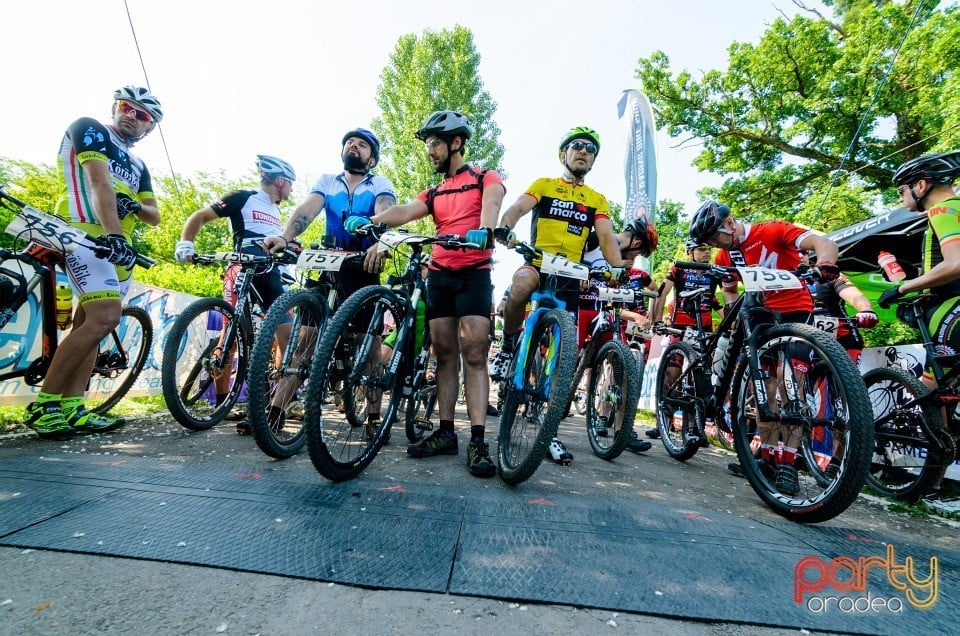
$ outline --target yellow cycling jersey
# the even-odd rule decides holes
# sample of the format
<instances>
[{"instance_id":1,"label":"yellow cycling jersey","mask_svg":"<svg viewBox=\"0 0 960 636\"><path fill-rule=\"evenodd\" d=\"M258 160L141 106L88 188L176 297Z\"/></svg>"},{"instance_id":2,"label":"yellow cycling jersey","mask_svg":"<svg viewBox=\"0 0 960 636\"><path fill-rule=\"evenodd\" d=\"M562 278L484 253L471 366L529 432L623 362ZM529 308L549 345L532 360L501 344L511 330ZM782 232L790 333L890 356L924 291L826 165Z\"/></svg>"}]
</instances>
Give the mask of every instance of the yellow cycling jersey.
<instances>
[{"instance_id":1,"label":"yellow cycling jersey","mask_svg":"<svg viewBox=\"0 0 960 636\"><path fill-rule=\"evenodd\" d=\"M555 254L560 254L578 262L583 254L587 239L597 218L610 218L609 205L605 197L588 186L582 184L576 185L562 178L543 178L536 180L525 192L536 199L531 228L531 238L536 247Z\"/></svg>"}]
</instances>

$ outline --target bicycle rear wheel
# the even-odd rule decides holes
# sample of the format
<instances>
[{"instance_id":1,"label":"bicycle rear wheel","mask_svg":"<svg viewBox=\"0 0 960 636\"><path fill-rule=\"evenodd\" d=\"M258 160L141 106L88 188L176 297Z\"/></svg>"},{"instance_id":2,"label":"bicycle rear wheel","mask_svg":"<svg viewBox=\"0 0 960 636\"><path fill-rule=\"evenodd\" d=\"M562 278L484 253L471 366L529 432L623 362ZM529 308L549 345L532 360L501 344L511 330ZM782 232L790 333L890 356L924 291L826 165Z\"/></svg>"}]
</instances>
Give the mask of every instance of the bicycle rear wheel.
<instances>
[{"instance_id":1,"label":"bicycle rear wheel","mask_svg":"<svg viewBox=\"0 0 960 636\"><path fill-rule=\"evenodd\" d=\"M767 398L785 414L800 419L803 423L789 426L776 422L758 424L761 436L765 426L769 426L773 436L787 447L799 436L795 447L799 453L793 465L796 470L796 489L789 487L788 479L777 480L782 470L780 464L761 461L754 455L752 427L754 392L746 361L741 361L735 373L731 390L731 410L737 454L747 480L761 499L778 514L796 522L813 523L828 520L843 512L856 498L865 481L872 450L872 417L866 390L857 368L837 341L809 326L791 323L770 327L759 339L756 355L762 366L778 379L778 389ZM802 452L803 444L817 449L817 466L807 465ZM825 468L836 457L836 473L825 479ZM811 364L796 364L801 358Z\"/></svg>"},{"instance_id":2,"label":"bicycle rear wheel","mask_svg":"<svg viewBox=\"0 0 960 636\"><path fill-rule=\"evenodd\" d=\"M152 322L148 313L142 307L126 306L122 310L120 323L109 335L100 342L95 365L85 396L85 403L88 409L99 414L105 414L125 396L136 381L147 362L152 350L154 333Z\"/></svg>"},{"instance_id":3,"label":"bicycle rear wheel","mask_svg":"<svg viewBox=\"0 0 960 636\"><path fill-rule=\"evenodd\" d=\"M593 362L587 393L586 423L588 440L595 455L604 460L613 460L621 454L630 440L639 398L639 385L636 379L638 373L634 357L628 346L620 341L614 340L603 344Z\"/></svg>"},{"instance_id":4,"label":"bicycle rear wheel","mask_svg":"<svg viewBox=\"0 0 960 636\"><path fill-rule=\"evenodd\" d=\"M564 310L552 309L541 315L532 329L527 351L517 351L511 366L506 395L500 417L497 458L500 475L505 483L514 486L530 478L539 466L564 414L576 356L576 333L571 317Z\"/></svg>"},{"instance_id":5,"label":"bicycle rear wheel","mask_svg":"<svg viewBox=\"0 0 960 636\"><path fill-rule=\"evenodd\" d=\"M327 313L326 304L311 290L292 290L281 295L271 306L266 314L255 339L250 358L247 417L256 444L268 456L278 459L284 459L299 453L306 441L306 434L302 424L310 364L315 353ZM288 344L282 352L277 345L276 335L286 324L290 330Z\"/></svg>"},{"instance_id":6,"label":"bicycle rear wheel","mask_svg":"<svg viewBox=\"0 0 960 636\"><path fill-rule=\"evenodd\" d=\"M937 406L926 401L907 409L899 408L906 402L928 392L917 378L900 368L873 368L863 376L875 419L875 444L866 483L873 491L902 501L915 502L935 485L955 455L955 449L951 448L946 460L938 445L932 442L930 432L935 429L942 432L938 439L952 444L952 437L944 431ZM885 422L876 421L886 417Z\"/></svg>"},{"instance_id":7,"label":"bicycle rear wheel","mask_svg":"<svg viewBox=\"0 0 960 636\"><path fill-rule=\"evenodd\" d=\"M392 290L379 286L369 286L352 294L330 320L321 338L309 372L311 380L307 387L306 413L304 419L310 458L316 469L328 479L339 482L354 478L369 465L389 435L392 420L396 415L403 394L385 376L386 367L382 359L381 344L385 321L392 319L397 326L404 320L400 300ZM382 418L372 423L368 420L357 427L345 408L338 408L337 391L343 394L360 395L377 413L384 402L387 406ZM402 382L403 371L398 371L397 378ZM346 400L339 400L340 404L346 407Z\"/></svg>"},{"instance_id":8,"label":"bicycle rear wheel","mask_svg":"<svg viewBox=\"0 0 960 636\"><path fill-rule=\"evenodd\" d=\"M704 371L693 366L698 356L689 344L677 342L669 345L661 355L656 377L656 419L661 441L668 454L679 461L686 461L697 453L701 439L705 439L705 418L702 403L709 396L710 390L707 376Z\"/></svg>"},{"instance_id":9,"label":"bicycle rear wheel","mask_svg":"<svg viewBox=\"0 0 960 636\"><path fill-rule=\"evenodd\" d=\"M237 322L238 316L228 302L217 298L202 298L189 305L173 324L167 336L161 372L163 392L167 407L180 424L191 430L205 430L221 422L229 413L240 397L246 375L250 344L248 331Z\"/></svg>"}]
</instances>

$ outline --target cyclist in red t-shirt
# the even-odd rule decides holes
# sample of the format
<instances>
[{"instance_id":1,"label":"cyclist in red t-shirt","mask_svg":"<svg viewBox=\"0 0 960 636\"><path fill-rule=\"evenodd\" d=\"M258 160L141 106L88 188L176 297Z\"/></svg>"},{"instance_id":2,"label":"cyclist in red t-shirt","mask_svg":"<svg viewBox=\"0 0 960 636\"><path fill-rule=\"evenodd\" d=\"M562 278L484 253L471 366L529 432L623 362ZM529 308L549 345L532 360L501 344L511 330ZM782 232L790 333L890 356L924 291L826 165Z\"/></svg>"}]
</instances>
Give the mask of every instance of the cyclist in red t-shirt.
<instances>
[{"instance_id":1,"label":"cyclist in red t-shirt","mask_svg":"<svg viewBox=\"0 0 960 636\"><path fill-rule=\"evenodd\" d=\"M840 250L835 242L810 230L785 221L770 221L753 224L738 221L732 216L728 206L710 200L700 207L691 219L690 236L694 241L711 245L720 249L715 260L716 265L731 266L758 266L792 271L797 269L800 262L799 249L812 250L818 254L819 262L815 268L822 282L836 280L841 274L836 264ZM784 494L793 495L799 493L799 475L794 463L800 440L800 431L779 426L775 423L762 421L758 423L761 442L761 460L771 467L776 466L775 485ZM813 310L813 301L808 290L804 288L764 293L764 302L767 308L779 312L783 322L810 323ZM736 279L722 284L725 304L733 303L739 295ZM771 396L777 393L776 369L773 369L767 390ZM806 365L805 360L793 359L794 368L802 370ZM733 473L739 470L738 463L729 467ZM770 408L777 409L776 402L771 399ZM798 358L802 357L803 352L795 352ZM782 441L782 453L778 448Z\"/></svg>"}]
</instances>

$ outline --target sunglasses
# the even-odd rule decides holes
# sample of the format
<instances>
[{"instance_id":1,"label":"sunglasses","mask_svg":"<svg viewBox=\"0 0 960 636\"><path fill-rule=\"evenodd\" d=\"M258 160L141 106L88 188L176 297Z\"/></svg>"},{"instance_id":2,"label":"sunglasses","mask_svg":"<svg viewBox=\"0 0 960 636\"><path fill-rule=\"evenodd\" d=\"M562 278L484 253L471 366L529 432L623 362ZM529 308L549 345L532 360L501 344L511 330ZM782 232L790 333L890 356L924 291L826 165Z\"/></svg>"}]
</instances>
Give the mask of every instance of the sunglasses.
<instances>
[{"instance_id":1,"label":"sunglasses","mask_svg":"<svg viewBox=\"0 0 960 636\"><path fill-rule=\"evenodd\" d=\"M584 149L590 154L596 155L598 149L597 145L591 142L586 142L578 140L575 140L568 145L568 148L578 152Z\"/></svg>"},{"instance_id":2,"label":"sunglasses","mask_svg":"<svg viewBox=\"0 0 960 636\"><path fill-rule=\"evenodd\" d=\"M147 112L137 108L127 102L119 99L116 103L119 110L125 114L129 114L132 112L137 120L150 123L153 122L153 117Z\"/></svg>"},{"instance_id":3,"label":"sunglasses","mask_svg":"<svg viewBox=\"0 0 960 636\"><path fill-rule=\"evenodd\" d=\"M899 196L903 196L904 192L908 190L913 184L908 184L898 187L897 189Z\"/></svg>"}]
</instances>

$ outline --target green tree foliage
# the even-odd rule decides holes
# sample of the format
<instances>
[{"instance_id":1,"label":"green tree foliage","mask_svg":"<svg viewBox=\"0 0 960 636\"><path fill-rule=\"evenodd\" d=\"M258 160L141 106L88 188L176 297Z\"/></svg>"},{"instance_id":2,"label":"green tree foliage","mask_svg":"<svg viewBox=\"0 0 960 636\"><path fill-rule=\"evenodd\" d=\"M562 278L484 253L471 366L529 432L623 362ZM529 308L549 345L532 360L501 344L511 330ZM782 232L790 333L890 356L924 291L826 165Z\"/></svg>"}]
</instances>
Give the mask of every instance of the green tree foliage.
<instances>
[{"instance_id":1,"label":"green tree foliage","mask_svg":"<svg viewBox=\"0 0 960 636\"><path fill-rule=\"evenodd\" d=\"M382 143L382 160L378 171L393 182L400 202L408 202L419 192L440 180L426 154L423 145L414 135L431 112L438 110L455 110L468 116L474 128L474 134L466 146L466 160L470 163L503 173L501 165L504 149L498 141L500 131L493 118L497 105L484 88L479 73L480 55L474 46L472 30L462 26L439 31L427 30L420 35L408 34L399 38L386 66L381 73L376 102L382 113L371 124ZM432 230L432 223L428 222L419 231Z\"/></svg>"},{"instance_id":2,"label":"green tree foliage","mask_svg":"<svg viewBox=\"0 0 960 636\"><path fill-rule=\"evenodd\" d=\"M730 204L739 214L756 219L794 216L817 229L830 230L867 217L880 199L889 206L897 201L889 176L900 162L927 152L960 147L960 102L952 97L960 84L960 11L955 5L939 11L936 3L925 2L885 83L885 74L918 7L917 0L899 3L882 0L826 1L835 11L831 20L809 9L790 19L776 18L757 44L733 42L729 47L729 67L725 70L708 70L698 77L690 71L671 72L667 55L660 51L639 60L636 74L670 136L701 141L704 147L694 162L702 170L728 176L721 188L703 192ZM866 123L825 203L824 198L865 114Z\"/></svg>"},{"instance_id":3,"label":"green tree foliage","mask_svg":"<svg viewBox=\"0 0 960 636\"><path fill-rule=\"evenodd\" d=\"M42 211L53 212L57 198L56 169L47 165L36 166L26 162L0 157L0 186L4 187L11 195ZM15 214L14 210L3 207L0 211L0 230L6 227ZM12 247L15 241L15 237L0 232L0 247Z\"/></svg>"}]
</instances>

